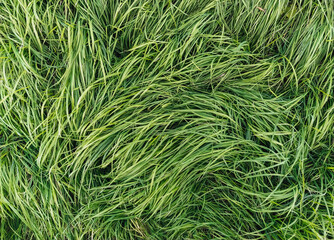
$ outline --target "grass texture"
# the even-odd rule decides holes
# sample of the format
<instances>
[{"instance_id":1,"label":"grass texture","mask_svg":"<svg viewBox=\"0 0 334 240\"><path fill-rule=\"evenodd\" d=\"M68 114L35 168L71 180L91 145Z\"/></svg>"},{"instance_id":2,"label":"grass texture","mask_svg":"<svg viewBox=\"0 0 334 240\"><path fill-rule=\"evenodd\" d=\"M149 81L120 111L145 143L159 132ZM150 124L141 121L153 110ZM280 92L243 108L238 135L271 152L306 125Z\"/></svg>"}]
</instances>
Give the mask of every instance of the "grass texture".
<instances>
[{"instance_id":1,"label":"grass texture","mask_svg":"<svg viewBox=\"0 0 334 240\"><path fill-rule=\"evenodd\" d=\"M334 17L334 1L329 0L53 0L0 0L0 239L125 239L334 239Z\"/></svg>"}]
</instances>

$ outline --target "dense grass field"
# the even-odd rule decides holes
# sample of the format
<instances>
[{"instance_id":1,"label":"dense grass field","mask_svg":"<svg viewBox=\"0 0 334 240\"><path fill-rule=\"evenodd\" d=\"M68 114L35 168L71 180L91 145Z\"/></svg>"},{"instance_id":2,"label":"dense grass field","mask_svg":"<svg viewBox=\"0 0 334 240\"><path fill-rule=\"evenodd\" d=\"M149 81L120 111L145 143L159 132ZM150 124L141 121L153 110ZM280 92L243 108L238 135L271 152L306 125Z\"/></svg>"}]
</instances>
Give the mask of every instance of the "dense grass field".
<instances>
[{"instance_id":1,"label":"dense grass field","mask_svg":"<svg viewBox=\"0 0 334 240\"><path fill-rule=\"evenodd\" d=\"M110 240L161 239L334 239L334 0L9 0L0 0L0 238L4 240L93 239Z\"/></svg>"}]
</instances>

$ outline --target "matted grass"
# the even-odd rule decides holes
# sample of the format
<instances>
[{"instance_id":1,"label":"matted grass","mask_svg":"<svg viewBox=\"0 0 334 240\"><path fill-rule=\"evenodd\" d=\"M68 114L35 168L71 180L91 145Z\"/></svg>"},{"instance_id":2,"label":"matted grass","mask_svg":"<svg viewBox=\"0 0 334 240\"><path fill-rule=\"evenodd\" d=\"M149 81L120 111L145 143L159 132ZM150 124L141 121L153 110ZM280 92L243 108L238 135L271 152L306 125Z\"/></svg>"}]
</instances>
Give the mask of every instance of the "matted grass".
<instances>
[{"instance_id":1,"label":"matted grass","mask_svg":"<svg viewBox=\"0 0 334 240\"><path fill-rule=\"evenodd\" d=\"M334 98L334 2L329 0L117 0L0 0L0 239L239 239L334 239Z\"/></svg>"}]
</instances>

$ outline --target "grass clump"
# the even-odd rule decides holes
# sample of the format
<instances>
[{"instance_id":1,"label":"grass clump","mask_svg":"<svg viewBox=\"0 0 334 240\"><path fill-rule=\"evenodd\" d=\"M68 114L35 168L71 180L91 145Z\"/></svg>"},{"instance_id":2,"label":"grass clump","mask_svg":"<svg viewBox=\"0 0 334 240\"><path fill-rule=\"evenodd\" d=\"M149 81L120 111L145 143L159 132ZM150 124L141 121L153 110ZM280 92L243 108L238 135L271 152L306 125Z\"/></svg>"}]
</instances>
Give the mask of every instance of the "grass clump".
<instances>
[{"instance_id":1,"label":"grass clump","mask_svg":"<svg viewBox=\"0 0 334 240\"><path fill-rule=\"evenodd\" d=\"M334 73L334 2L329 0L266 0L237 1L223 0L162 0L98 0L94 1L62 0L47 1L37 0L1 0L0 6L0 239L334 239L333 215L334 203L334 99L333 77Z\"/></svg>"}]
</instances>

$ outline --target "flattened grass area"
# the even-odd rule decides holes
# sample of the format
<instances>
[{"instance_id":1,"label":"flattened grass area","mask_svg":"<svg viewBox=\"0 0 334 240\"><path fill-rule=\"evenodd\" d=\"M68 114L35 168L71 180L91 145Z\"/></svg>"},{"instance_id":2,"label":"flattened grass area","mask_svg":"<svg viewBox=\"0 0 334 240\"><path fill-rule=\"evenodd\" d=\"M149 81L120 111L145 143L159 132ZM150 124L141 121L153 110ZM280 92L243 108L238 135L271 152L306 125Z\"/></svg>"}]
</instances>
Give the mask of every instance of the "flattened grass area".
<instances>
[{"instance_id":1,"label":"flattened grass area","mask_svg":"<svg viewBox=\"0 0 334 240\"><path fill-rule=\"evenodd\" d=\"M1 239L223 239L334 239L334 234L334 85L334 0L64 0L0 0L0 231Z\"/></svg>"}]
</instances>

